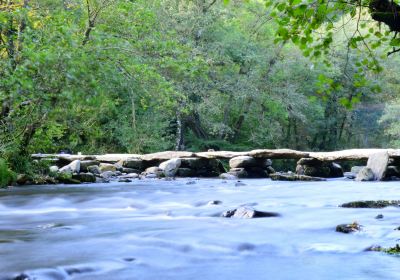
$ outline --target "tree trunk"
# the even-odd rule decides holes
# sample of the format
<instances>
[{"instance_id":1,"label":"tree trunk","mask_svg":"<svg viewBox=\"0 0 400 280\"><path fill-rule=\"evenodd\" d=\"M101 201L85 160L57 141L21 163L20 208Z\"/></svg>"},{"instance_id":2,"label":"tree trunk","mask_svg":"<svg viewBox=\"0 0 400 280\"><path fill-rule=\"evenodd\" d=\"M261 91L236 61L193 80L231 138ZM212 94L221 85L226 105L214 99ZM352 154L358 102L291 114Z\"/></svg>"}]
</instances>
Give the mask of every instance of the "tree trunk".
<instances>
[{"instance_id":1,"label":"tree trunk","mask_svg":"<svg viewBox=\"0 0 400 280\"><path fill-rule=\"evenodd\" d=\"M185 147L184 146L184 128L183 126L181 113L178 110L177 115L177 122L176 141L176 145L175 150L179 151L183 151Z\"/></svg>"}]
</instances>

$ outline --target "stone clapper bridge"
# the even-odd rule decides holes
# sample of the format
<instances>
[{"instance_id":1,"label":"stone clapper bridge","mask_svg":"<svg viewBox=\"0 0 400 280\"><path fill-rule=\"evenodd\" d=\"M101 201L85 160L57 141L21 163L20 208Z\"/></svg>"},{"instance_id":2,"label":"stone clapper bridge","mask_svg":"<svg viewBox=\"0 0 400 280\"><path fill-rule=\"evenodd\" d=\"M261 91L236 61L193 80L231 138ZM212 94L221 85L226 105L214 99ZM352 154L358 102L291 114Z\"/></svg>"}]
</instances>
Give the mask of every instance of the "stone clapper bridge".
<instances>
[{"instance_id":1,"label":"stone clapper bridge","mask_svg":"<svg viewBox=\"0 0 400 280\"><path fill-rule=\"evenodd\" d=\"M316 180L320 181L328 178L343 177L344 173L339 163L349 161L359 161L368 162L366 167L360 168L354 172L345 174L349 178L355 178L360 181L382 180L391 177L400 177L400 149L356 149L328 152L306 152L287 149L259 149L246 152L216 151L201 152L171 151L140 155L136 154L77 155L61 154L33 154L32 159L49 161L55 165L50 168L59 172L70 171L83 183L88 174L92 174L100 178L110 179L115 178L124 179L142 177L148 178L167 177L220 177L226 179L249 178L265 178L269 177L274 180L302 180L309 181ZM291 172L286 173L276 172L272 167L272 159L288 159L297 160L296 174ZM230 171L226 172L221 160L229 160ZM76 176L82 173L83 176Z\"/></svg>"}]
</instances>

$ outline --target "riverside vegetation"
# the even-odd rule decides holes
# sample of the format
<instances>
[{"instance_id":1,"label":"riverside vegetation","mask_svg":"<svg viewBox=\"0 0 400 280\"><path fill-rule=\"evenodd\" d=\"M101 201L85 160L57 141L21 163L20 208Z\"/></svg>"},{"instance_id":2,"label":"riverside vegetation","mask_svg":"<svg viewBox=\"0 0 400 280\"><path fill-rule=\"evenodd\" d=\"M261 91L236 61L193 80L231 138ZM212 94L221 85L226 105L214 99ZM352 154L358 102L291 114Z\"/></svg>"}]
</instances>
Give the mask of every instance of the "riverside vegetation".
<instances>
[{"instance_id":1,"label":"riverside vegetation","mask_svg":"<svg viewBox=\"0 0 400 280\"><path fill-rule=\"evenodd\" d=\"M0 157L7 161L9 167L1 167L6 174L9 168L18 173L41 174L45 168L29 159L31 153L81 152L86 154L119 153L146 153L164 150L249 150L255 148L290 148L306 150L335 150L344 148L397 147L400 131L398 123L399 59L396 53L386 56L398 44L396 23L379 18L379 11L396 4L389 1L352 1L327 4L323 1L284 1L144 0L92 0L86 1L15 0L0 2Z\"/></svg>"}]
</instances>

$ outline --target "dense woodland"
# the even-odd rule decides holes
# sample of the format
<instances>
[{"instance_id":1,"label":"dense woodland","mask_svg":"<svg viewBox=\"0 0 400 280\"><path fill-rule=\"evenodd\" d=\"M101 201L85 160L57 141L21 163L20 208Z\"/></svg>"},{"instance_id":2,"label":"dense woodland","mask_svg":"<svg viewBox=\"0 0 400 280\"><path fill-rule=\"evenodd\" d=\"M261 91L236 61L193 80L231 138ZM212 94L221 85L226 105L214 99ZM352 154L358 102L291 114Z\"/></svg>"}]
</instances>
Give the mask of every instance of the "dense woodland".
<instances>
[{"instance_id":1,"label":"dense woodland","mask_svg":"<svg viewBox=\"0 0 400 280\"><path fill-rule=\"evenodd\" d=\"M17 171L27 167L21 163L32 152L51 153L65 151L88 153L144 153L165 150L245 150L255 148L289 148L318 151L357 147L400 147L400 89L399 80L400 60L395 48L397 31L374 18L370 6L363 3L384 1L349 1L329 7L327 1L295 1L131 0L0 0L0 153Z\"/></svg>"}]
</instances>

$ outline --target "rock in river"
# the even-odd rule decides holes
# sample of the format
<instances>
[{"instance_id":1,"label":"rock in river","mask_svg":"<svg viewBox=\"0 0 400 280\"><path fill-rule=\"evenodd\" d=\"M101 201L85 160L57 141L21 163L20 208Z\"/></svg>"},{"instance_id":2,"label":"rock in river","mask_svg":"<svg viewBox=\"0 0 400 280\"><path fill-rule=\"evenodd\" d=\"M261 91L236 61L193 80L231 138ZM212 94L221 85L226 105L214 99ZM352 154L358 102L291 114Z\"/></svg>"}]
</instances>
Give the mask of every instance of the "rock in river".
<instances>
[{"instance_id":1,"label":"rock in river","mask_svg":"<svg viewBox=\"0 0 400 280\"><path fill-rule=\"evenodd\" d=\"M161 163L159 166L160 169L163 170L165 176L168 177L174 177L178 171L181 165L181 159L179 158L174 158Z\"/></svg>"},{"instance_id":2,"label":"rock in river","mask_svg":"<svg viewBox=\"0 0 400 280\"><path fill-rule=\"evenodd\" d=\"M237 218L244 219L257 218L276 217L281 216L277 213L273 212L266 212L255 210L251 208L245 207L241 207L236 209L227 211L222 214L222 217L231 218Z\"/></svg>"},{"instance_id":3,"label":"rock in river","mask_svg":"<svg viewBox=\"0 0 400 280\"><path fill-rule=\"evenodd\" d=\"M361 230L361 226L356 222L351 223L353 224L341 224L336 227L336 232L347 233L345 234L355 232Z\"/></svg>"},{"instance_id":4,"label":"rock in river","mask_svg":"<svg viewBox=\"0 0 400 280\"><path fill-rule=\"evenodd\" d=\"M383 208L391 206L398 207L400 206L400 201L398 200L379 200L375 201L357 201L345 203L341 205L341 207L346 208Z\"/></svg>"},{"instance_id":5,"label":"rock in river","mask_svg":"<svg viewBox=\"0 0 400 280\"><path fill-rule=\"evenodd\" d=\"M375 179L374 173L373 173L372 169L368 167L363 167L356 176L355 180L358 181L374 181Z\"/></svg>"},{"instance_id":6,"label":"rock in river","mask_svg":"<svg viewBox=\"0 0 400 280\"><path fill-rule=\"evenodd\" d=\"M277 173L270 174L270 176L271 180L276 181L326 181L326 179L324 178L314 177L303 175L299 175L292 173L281 173L277 172Z\"/></svg>"}]
</instances>

